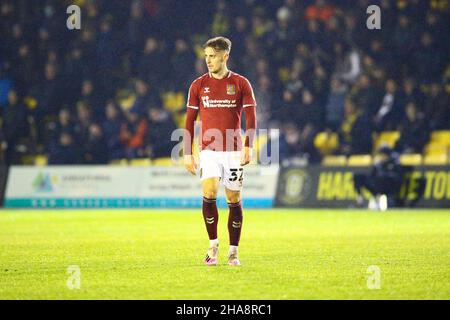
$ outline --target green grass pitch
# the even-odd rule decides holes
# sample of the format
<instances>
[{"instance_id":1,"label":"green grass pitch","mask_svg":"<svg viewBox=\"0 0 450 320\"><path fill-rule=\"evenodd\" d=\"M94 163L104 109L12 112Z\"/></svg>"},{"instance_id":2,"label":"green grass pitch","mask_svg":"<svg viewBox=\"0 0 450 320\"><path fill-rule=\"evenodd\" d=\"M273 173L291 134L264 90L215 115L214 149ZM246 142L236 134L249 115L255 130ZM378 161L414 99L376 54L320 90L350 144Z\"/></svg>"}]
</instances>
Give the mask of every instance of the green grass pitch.
<instances>
[{"instance_id":1,"label":"green grass pitch","mask_svg":"<svg viewBox=\"0 0 450 320\"><path fill-rule=\"evenodd\" d=\"M201 264L208 245L205 227L199 210L84 210L22 211L0 210L0 299L450 299L449 271L450 215L449 210L403 210L381 213L352 210L245 210L240 249L241 267L231 267L226 264L228 247L227 210L221 209L219 221L220 258L218 267L208 267ZM69 289L68 280L73 274L67 272L70 265L78 265L80 272L80 289ZM369 266L379 268L379 289L368 288L374 276Z\"/></svg>"}]
</instances>

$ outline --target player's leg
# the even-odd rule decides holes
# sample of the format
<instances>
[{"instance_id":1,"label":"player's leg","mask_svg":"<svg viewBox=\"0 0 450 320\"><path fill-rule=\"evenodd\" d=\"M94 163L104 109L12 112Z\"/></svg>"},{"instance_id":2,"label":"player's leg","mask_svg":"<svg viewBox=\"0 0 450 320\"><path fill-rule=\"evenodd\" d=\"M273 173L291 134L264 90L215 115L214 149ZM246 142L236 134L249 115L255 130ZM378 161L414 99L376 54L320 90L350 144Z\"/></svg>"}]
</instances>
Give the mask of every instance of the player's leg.
<instances>
[{"instance_id":1,"label":"player's leg","mask_svg":"<svg viewBox=\"0 0 450 320\"><path fill-rule=\"evenodd\" d=\"M218 261L218 248L219 244L217 234L218 216L218 212L216 203L219 181L219 177L212 177L202 181L203 193L203 198L202 211L207 232L209 237L210 245L205 258L204 262L208 265L217 265Z\"/></svg>"},{"instance_id":2,"label":"player's leg","mask_svg":"<svg viewBox=\"0 0 450 320\"><path fill-rule=\"evenodd\" d=\"M203 194L203 198L202 211L205 223L209 238L212 244L217 241L217 232L218 216L218 212L216 202L219 183L219 177L212 177L202 181Z\"/></svg>"},{"instance_id":3,"label":"player's leg","mask_svg":"<svg viewBox=\"0 0 450 320\"><path fill-rule=\"evenodd\" d=\"M217 265L218 249L217 225L218 223L218 212L216 202L219 183L219 180L221 173L220 167L216 160L215 153L203 151L200 154L200 173L202 184L203 194L202 211L207 232L209 237L210 245L204 261L208 265Z\"/></svg>"},{"instance_id":4,"label":"player's leg","mask_svg":"<svg viewBox=\"0 0 450 320\"><path fill-rule=\"evenodd\" d=\"M228 202L229 210L228 226L230 246L229 253L229 265L240 265L238 257L238 247L240 239L242 227L243 219L242 207L241 202L241 194L240 190L232 190L225 188L226 197Z\"/></svg>"},{"instance_id":5,"label":"player's leg","mask_svg":"<svg viewBox=\"0 0 450 320\"><path fill-rule=\"evenodd\" d=\"M356 191L357 195L357 205L361 207L362 207L364 203L364 199L363 195L362 190L365 189L371 193L373 199L376 195L376 189L374 184L371 178L368 176L364 174L355 174L354 177L354 187Z\"/></svg>"},{"instance_id":6,"label":"player's leg","mask_svg":"<svg viewBox=\"0 0 450 320\"><path fill-rule=\"evenodd\" d=\"M223 183L225 187L225 191L229 209L228 227L230 243L229 260L229 265L239 265L238 254L238 247L241 234L243 218L241 200L241 191L243 183L243 177L244 169L240 164L241 152L237 151L238 152L224 152L222 160L223 161L224 175Z\"/></svg>"}]
</instances>

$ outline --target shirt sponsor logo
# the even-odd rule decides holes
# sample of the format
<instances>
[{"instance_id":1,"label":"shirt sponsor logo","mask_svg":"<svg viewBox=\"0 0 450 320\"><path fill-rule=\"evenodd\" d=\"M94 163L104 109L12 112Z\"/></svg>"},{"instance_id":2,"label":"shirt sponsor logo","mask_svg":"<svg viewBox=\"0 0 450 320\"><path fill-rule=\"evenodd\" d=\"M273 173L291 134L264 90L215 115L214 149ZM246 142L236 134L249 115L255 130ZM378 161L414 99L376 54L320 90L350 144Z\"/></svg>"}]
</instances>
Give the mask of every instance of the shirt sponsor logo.
<instances>
[{"instance_id":1,"label":"shirt sponsor logo","mask_svg":"<svg viewBox=\"0 0 450 320\"><path fill-rule=\"evenodd\" d=\"M233 108L237 107L237 102L236 100L224 99L218 100L220 99L210 99L209 96L202 96L202 100L204 108Z\"/></svg>"}]
</instances>

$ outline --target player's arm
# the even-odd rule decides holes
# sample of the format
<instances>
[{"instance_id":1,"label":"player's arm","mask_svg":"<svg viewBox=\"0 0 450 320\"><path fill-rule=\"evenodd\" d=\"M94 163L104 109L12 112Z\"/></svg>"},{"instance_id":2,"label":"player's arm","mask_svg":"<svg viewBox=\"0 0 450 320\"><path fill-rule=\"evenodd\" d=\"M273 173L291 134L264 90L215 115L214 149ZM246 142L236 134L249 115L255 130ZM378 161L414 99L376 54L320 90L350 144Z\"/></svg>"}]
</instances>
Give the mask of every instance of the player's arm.
<instances>
[{"instance_id":1,"label":"player's arm","mask_svg":"<svg viewBox=\"0 0 450 320\"><path fill-rule=\"evenodd\" d=\"M247 164L251 162L252 156L252 152L253 146L256 130L256 106L251 106L244 108L244 110L246 121L245 144L241 159L241 164L242 166Z\"/></svg>"},{"instance_id":2,"label":"player's arm","mask_svg":"<svg viewBox=\"0 0 450 320\"><path fill-rule=\"evenodd\" d=\"M243 151L241 155L241 165L243 166L251 162L252 156L252 150L255 136L256 132L256 102L254 94L251 85L247 79L243 79L242 87L243 103L243 109L245 114L246 122L245 143Z\"/></svg>"},{"instance_id":3,"label":"player's arm","mask_svg":"<svg viewBox=\"0 0 450 320\"><path fill-rule=\"evenodd\" d=\"M184 166L191 174L196 175L197 164L193 155L192 150L192 146L194 138L195 121L197 117L199 110L199 101L198 96L196 92L196 87L193 83L189 90L186 115L185 128L183 142L184 140Z\"/></svg>"}]
</instances>

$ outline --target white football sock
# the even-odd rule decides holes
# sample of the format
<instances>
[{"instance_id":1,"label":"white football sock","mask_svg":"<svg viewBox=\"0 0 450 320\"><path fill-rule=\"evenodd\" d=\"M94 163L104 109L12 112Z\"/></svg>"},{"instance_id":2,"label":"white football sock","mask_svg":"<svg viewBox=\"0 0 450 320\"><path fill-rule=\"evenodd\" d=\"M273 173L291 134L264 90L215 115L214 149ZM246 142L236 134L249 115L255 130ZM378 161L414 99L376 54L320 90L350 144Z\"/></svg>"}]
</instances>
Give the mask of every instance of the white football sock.
<instances>
[{"instance_id":1,"label":"white football sock","mask_svg":"<svg viewBox=\"0 0 450 320\"><path fill-rule=\"evenodd\" d=\"M230 255L234 254L237 255L238 253L238 246L236 246L230 245L229 254Z\"/></svg>"},{"instance_id":2,"label":"white football sock","mask_svg":"<svg viewBox=\"0 0 450 320\"><path fill-rule=\"evenodd\" d=\"M218 239L212 239L214 240L210 240L210 247L215 247L219 245L219 243Z\"/></svg>"}]
</instances>

